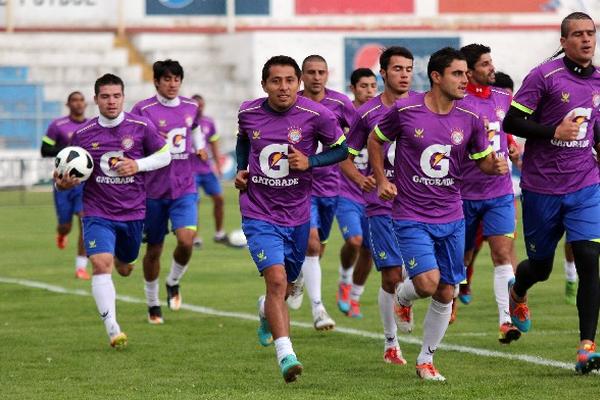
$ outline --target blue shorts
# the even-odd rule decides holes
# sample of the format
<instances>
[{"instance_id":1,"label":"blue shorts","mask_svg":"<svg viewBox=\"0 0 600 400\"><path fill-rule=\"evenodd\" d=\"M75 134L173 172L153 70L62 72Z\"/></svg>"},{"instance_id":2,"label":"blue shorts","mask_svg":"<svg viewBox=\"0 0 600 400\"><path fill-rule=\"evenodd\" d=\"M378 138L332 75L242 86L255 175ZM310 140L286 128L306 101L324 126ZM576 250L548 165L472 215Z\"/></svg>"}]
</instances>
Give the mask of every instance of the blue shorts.
<instances>
[{"instance_id":1,"label":"blue shorts","mask_svg":"<svg viewBox=\"0 0 600 400\"><path fill-rule=\"evenodd\" d=\"M146 207L145 228L144 232L146 242L150 244L158 244L163 242L165 236L168 232L168 221L170 218L172 231L182 228L197 230L197 196L194 192L182 196L176 199L146 199Z\"/></svg>"},{"instance_id":2,"label":"blue shorts","mask_svg":"<svg viewBox=\"0 0 600 400\"><path fill-rule=\"evenodd\" d=\"M396 237L394 233L393 220L390 215L380 215L378 216L368 217L369 233L369 243L372 253L373 260L378 271L384 268L401 267L404 263Z\"/></svg>"},{"instance_id":3,"label":"blue shorts","mask_svg":"<svg viewBox=\"0 0 600 400\"><path fill-rule=\"evenodd\" d=\"M550 195L531 192L526 190L522 190L523 227L527 253L529 258L538 260L547 259L553 256L557 245L566 229L566 242L586 240L600 242L600 185L596 184L565 195Z\"/></svg>"},{"instance_id":4,"label":"blue shorts","mask_svg":"<svg viewBox=\"0 0 600 400\"><path fill-rule=\"evenodd\" d=\"M337 207L338 201L338 196L330 197L323 197L311 196L311 213L310 228L318 228L319 238L322 243L326 243L329 237Z\"/></svg>"},{"instance_id":5,"label":"blue shorts","mask_svg":"<svg viewBox=\"0 0 600 400\"><path fill-rule=\"evenodd\" d=\"M211 172L206 174L196 174L196 184L198 191L202 188L207 196L212 196L222 194L222 189L220 183L218 179L214 173Z\"/></svg>"},{"instance_id":6,"label":"blue shorts","mask_svg":"<svg viewBox=\"0 0 600 400\"><path fill-rule=\"evenodd\" d=\"M506 236L513 239L516 227L514 196L511 194L491 199L483 200L463 200L463 208L465 219L465 228L466 232L465 245L465 251L474 249L478 226L482 220L484 237L497 236Z\"/></svg>"},{"instance_id":7,"label":"blue shorts","mask_svg":"<svg viewBox=\"0 0 600 400\"><path fill-rule=\"evenodd\" d=\"M82 213L83 207L83 193L84 183L83 183L68 190L60 191L54 189L53 193L54 195L55 208L59 225L70 223L73 215Z\"/></svg>"},{"instance_id":8,"label":"blue shorts","mask_svg":"<svg viewBox=\"0 0 600 400\"><path fill-rule=\"evenodd\" d=\"M365 206L347 198L339 196L336 216L340 230L344 239L347 240L352 237L359 236L365 238L368 232L368 225L365 210ZM362 240L362 247L369 248L368 240Z\"/></svg>"},{"instance_id":9,"label":"blue shorts","mask_svg":"<svg viewBox=\"0 0 600 400\"><path fill-rule=\"evenodd\" d=\"M465 269L463 260L464 254L464 248L465 226L464 219L448 223L434 224L402 220L394 220L394 231L402 254L405 260L405 266L411 279L420 274L438 268L440 272L440 282L445 284L456 285L465 279Z\"/></svg>"},{"instance_id":10,"label":"blue shorts","mask_svg":"<svg viewBox=\"0 0 600 400\"><path fill-rule=\"evenodd\" d=\"M98 217L83 217L83 238L87 256L89 257L96 254L105 253L113 254L118 260L129 264L134 263L138 256L141 243L144 222L143 220L125 221L115 221Z\"/></svg>"},{"instance_id":11,"label":"blue shorts","mask_svg":"<svg viewBox=\"0 0 600 400\"><path fill-rule=\"evenodd\" d=\"M273 224L265 221L242 217L242 229L247 239L248 247L252 257L258 269L261 274L267 268L274 265L284 265L285 267L288 282L293 282L297 279L303 264L308 243L310 228L310 222L294 227L289 227Z\"/></svg>"}]
</instances>

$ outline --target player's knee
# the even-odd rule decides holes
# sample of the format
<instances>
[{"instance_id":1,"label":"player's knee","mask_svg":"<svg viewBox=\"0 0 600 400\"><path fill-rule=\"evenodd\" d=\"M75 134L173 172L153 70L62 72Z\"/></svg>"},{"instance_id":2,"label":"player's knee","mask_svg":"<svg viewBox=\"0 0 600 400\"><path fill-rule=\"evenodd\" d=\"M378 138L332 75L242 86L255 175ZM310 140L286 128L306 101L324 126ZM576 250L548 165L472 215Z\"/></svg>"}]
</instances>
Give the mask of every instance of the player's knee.
<instances>
[{"instance_id":1,"label":"player's knee","mask_svg":"<svg viewBox=\"0 0 600 400\"><path fill-rule=\"evenodd\" d=\"M381 288L388 293L394 293L396 286L401 280L401 273L394 271L397 268L383 269L381 274L382 279Z\"/></svg>"},{"instance_id":2,"label":"player's knee","mask_svg":"<svg viewBox=\"0 0 600 400\"><path fill-rule=\"evenodd\" d=\"M223 207L224 203L224 198L222 194L212 195L213 204L214 202L215 207Z\"/></svg>"},{"instance_id":3,"label":"player's knee","mask_svg":"<svg viewBox=\"0 0 600 400\"><path fill-rule=\"evenodd\" d=\"M362 236L352 236L346 240L346 243L353 248L358 251L362 245L363 240Z\"/></svg>"},{"instance_id":4,"label":"player's knee","mask_svg":"<svg viewBox=\"0 0 600 400\"><path fill-rule=\"evenodd\" d=\"M444 304L448 304L452 302L454 297L455 291L455 285L440 284L434 294L433 297L435 300Z\"/></svg>"},{"instance_id":5,"label":"player's knee","mask_svg":"<svg viewBox=\"0 0 600 400\"><path fill-rule=\"evenodd\" d=\"M287 297L288 289L288 284L285 273L270 274L267 280L266 279L267 293L270 295L283 298Z\"/></svg>"},{"instance_id":6,"label":"player's knee","mask_svg":"<svg viewBox=\"0 0 600 400\"><path fill-rule=\"evenodd\" d=\"M529 264L537 276L538 281L545 281L549 278L552 271L553 258L548 259L540 260L529 260Z\"/></svg>"},{"instance_id":7,"label":"player's knee","mask_svg":"<svg viewBox=\"0 0 600 400\"><path fill-rule=\"evenodd\" d=\"M57 232L61 235L66 235L70 233L72 228L72 224L70 223L67 223L58 225Z\"/></svg>"},{"instance_id":8,"label":"player's knee","mask_svg":"<svg viewBox=\"0 0 600 400\"><path fill-rule=\"evenodd\" d=\"M154 262L160 261L159 260L162 253L162 248L163 248L162 244L148 244L147 246L146 253L144 257L145 261Z\"/></svg>"},{"instance_id":9,"label":"player's knee","mask_svg":"<svg viewBox=\"0 0 600 400\"><path fill-rule=\"evenodd\" d=\"M310 237L308 243L306 254L309 256L319 256L320 254L321 248L321 244L318 238Z\"/></svg>"}]
</instances>

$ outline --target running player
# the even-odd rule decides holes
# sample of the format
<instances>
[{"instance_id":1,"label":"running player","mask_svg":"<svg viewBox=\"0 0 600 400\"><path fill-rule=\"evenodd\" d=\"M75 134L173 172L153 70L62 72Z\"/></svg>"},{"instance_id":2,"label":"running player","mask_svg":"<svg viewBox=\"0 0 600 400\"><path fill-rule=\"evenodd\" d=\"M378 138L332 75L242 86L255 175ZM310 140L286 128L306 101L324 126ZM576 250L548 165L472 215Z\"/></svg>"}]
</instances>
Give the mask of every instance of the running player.
<instances>
[{"instance_id":1,"label":"running player","mask_svg":"<svg viewBox=\"0 0 600 400\"><path fill-rule=\"evenodd\" d=\"M376 191L364 193L366 204L366 212L369 230L368 238L375 266L381 273L381 284L378 297L379 310L384 329L384 361L392 364L405 365L406 361L403 357L397 338L398 327L394 317L396 313L401 331L409 333L412 329L412 307L404 307L394 310L394 294L396 285L402 281L402 270L403 262L393 230L392 215L392 203L378 198ZM340 164L343 172L350 176L361 176L351 159L365 148L369 135L381 118L394 104L397 99L405 98L412 94L410 87L412 82L414 55L405 47L393 46L384 50L380 56L380 71L384 84L384 92L358 108L360 118L350 131L348 136L349 158ZM385 174L391 182L394 176L394 157L395 145L386 142L383 147Z\"/></svg>"},{"instance_id":2,"label":"running player","mask_svg":"<svg viewBox=\"0 0 600 400\"><path fill-rule=\"evenodd\" d=\"M81 224L83 186L77 186L70 190L61 191L53 190L55 207L58 221L56 242L59 249L65 249L67 241L67 235L71 232L73 215L77 215L79 223L79 234L76 259L75 260L75 278L89 281L90 277L86 269L87 261L83 244ZM76 91L69 94L66 105L69 109L69 115L52 121L47 130L46 134L42 139L41 153L43 157L55 157L62 149L70 144L71 137L75 131L88 121L84 116L86 105L85 98L81 92Z\"/></svg>"},{"instance_id":3,"label":"running player","mask_svg":"<svg viewBox=\"0 0 600 400\"><path fill-rule=\"evenodd\" d=\"M304 260L310 229L310 200L312 181L312 168L334 164L348 157L345 139L334 114L322 105L297 95L301 71L295 60L286 56L275 56L268 60L263 67L261 84L268 97L245 102L241 106L238 116L239 130L236 151L238 165L235 185L240 191L240 208L242 216L242 225L251 255L266 283L266 296L261 296L258 303L260 322L258 332L259 342L264 346L275 343L276 356L285 382L293 382L302 371L302 367L293 350L289 335L289 316L285 300L300 272ZM318 141L330 148L318 154L315 154Z\"/></svg>"},{"instance_id":4,"label":"running player","mask_svg":"<svg viewBox=\"0 0 600 400\"><path fill-rule=\"evenodd\" d=\"M564 18L561 24L561 49L551 60L536 67L528 74L516 95L504 121L504 130L528 139L525 146L521 179L524 235L528 258L518 265L514 284L510 285L510 311L513 322L523 333L531 328L530 313L527 304L527 292L535 283L547 280L552 270L555 249L564 231L566 231L566 241L571 244L578 275L580 279L577 294L577 304L579 319L580 343L577 355L576 372L584 374L600 367L600 353L596 353L594 340L596 334L600 304L600 281L598 263L600 248L600 182L597 163L591 152L594 141L594 128L598 121L598 108L600 104L600 73L592 64L596 42L596 28L593 20L585 13L575 12ZM564 52L565 57L555 58Z\"/></svg>"},{"instance_id":5,"label":"running player","mask_svg":"<svg viewBox=\"0 0 600 400\"><path fill-rule=\"evenodd\" d=\"M509 171L505 158L498 158L488 142L483 122L467 102L460 101L464 96L467 83L467 64L461 52L451 48L444 48L434 53L430 58L427 69L431 87L431 91L398 100L384 115L368 139L369 156L377 183L379 197L385 200L394 200L392 215L396 239L410 278L397 285L396 300L402 306L408 306L418 298L433 297L424 321L424 338L416 366L417 375L422 379L441 381L446 380L433 365L433 355L447 330L455 286L464 279L464 222L460 192L462 172L466 162L465 157L468 152L484 172L503 175ZM385 142L396 140L395 169L395 185L385 176L383 148Z\"/></svg>"},{"instance_id":6,"label":"running player","mask_svg":"<svg viewBox=\"0 0 600 400\"><path fill-rule=\"evenodd\" d=\"M73 135L71 144L86 149L94 160L94 170L84 186L83 203L83 235L87 254L93 267L92 293L112 346L118 349L127 345L128 337L121 329L116 318L116 293L111 274L114 266L122 276L130 276L139 252L146 207L145 175L141 172L154 170L168 165L171 159L167 144L150 121L142 117L123 112L124 85L120 77L106 73L95 82L95 99L100 115L92 119ZM78 180L65 175L60 179L55 175L56 186L60 190L65 190L80 184Z\"/></svg>"},{"instance_id":7,"label":"running player","mask_svg":"<svg viewBox=\"0 0 600 400\"><path fill-rule=\"evenodd\" d=\"M354 96L353 105L357 109L368 101L375 97L378 89L376 77L375 73L369 68L358 68L352 72L350 79L350 83L349 87Z\"/></svg>"},{"instance_id":8,"label":"running player","mask_svg":"<svg viewBox=\"0 0 600 400\"><path fill-rule=\"evenodd\" d=\"M159 298L159 284L160 262L165 236L168 232L168 222L171 221L171 228L177 238L177 245L173 254L170 272L166 280L167 302L169 308L174 311L181 307L180 280L186 271L192 254L193 244L197 223L197 195L192 160L197 157L193 137L200 135L196 102L178 95L184 76L183 67L176 61L168 59L155 62L153 66L154 82L157 94L150 98L139 102L132 108L132 113L146 117L157 127L160 134L167 139L172 160L169 166L146 174L147 188L147 207L144 231L147 244L146 251L143 261L146 297L148 309L148 322L152 324L162 324L163 320Z\"/></svg>"}]
</instances>

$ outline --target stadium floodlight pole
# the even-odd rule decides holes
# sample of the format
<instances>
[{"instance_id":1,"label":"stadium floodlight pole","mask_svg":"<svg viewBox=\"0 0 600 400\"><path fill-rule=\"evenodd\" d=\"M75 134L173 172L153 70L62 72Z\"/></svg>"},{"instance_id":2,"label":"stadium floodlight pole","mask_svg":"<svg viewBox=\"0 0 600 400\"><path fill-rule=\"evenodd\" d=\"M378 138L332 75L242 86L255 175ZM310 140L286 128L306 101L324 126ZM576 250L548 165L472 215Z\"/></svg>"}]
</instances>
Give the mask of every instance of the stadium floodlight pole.
<instances>
[{"instance_id":1,"label":"stadium floodlight pole","mask_svg":"<svg viewBox=\"0 0 600 400\"><path fill-rule=\"evenodd\" d=\"M226 16L227 22L226 20L227 33L235 33L236 28L235 27L236 20L235 11L235 0L226 0Z\"/></svg>"},{"instance_id":2,"label":"stadium floodlight pole","mask_svg":"<svg viewBox=\"0 0 600 400\"><path fill-rule=\"evenodd\" d=\"M7 0L6 5L5 22L6 32L9 33L13 33L14 31L14 12L13 14L14 6L14 0Z\"/></svg>"}]
</instances>

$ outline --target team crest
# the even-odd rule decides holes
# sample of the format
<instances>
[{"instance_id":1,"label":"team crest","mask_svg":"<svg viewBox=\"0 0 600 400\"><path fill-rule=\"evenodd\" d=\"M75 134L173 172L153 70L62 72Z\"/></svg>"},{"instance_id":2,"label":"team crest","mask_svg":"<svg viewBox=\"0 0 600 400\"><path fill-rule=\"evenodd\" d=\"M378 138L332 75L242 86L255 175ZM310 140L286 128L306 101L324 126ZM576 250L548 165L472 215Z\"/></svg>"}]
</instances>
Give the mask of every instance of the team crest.
<instances>
[{"instance_id":1,"label":"team crest","mask_svg":"<svg viewBox=\"0 0 600 400\"><path fill-rule=\"evenodd\" d=\"M415 135L413 135L417 138L423 138L424 130L423 128L415 128Z\"/></svg>"},{"instance_id":2,"label":"team crest","mask_svg":"<svg viewBox=\"0 0 600 400\"><path fill-rule=\"evenodd\" d=\"M166 127L167 123L166 124L166 120L162 119L159 119L158 123L159 127Z\"/></svg>"},{"instance_id":3,"label":"team crest","mask_svg":"<svg viewBox=\"0 0 600 400\"><path fill-rule=\"evenodd\" d=\"M301 129L302 128L295 127L292 127L288 128L288 141L293 144L296 144L300 142L302 138Z\"/></svg>"},{"instance_id":4,"label":"team crest","mask_svg":"<svg viewBox=\"0 0 600 400\"><path fill-rule=\"evenodd\" d=\"M187 115L185 118L185 122L188 127L191 127L193 123L193 118L191 116Z\"/></svg>"},{"instance_id":5,"label":"team crest","mask_svg":"<svg viewBox=\"0 0 600 400\"><path fill-rule=\"evenodd\" d=\"M69 140L71 138L74 133L75 132L70 131L72 132L68 132L67 137L68 135Z\"/></svg>"},{"instance_id":6,"label":"team crest","mask_svg":"<svg viewBox=\"0 0 600 400\"><path fill-rule=\"evenodd\" d=\"M252 138L253 140L257 140L261 138L260 135L261 134L260 130L254 130L252 133Z\"/></svg>"},{"instance_id":7,"label":"team crest","mask_svg":"<svg viewBox=\"0 0 600 400\"><path fill-rule=\"evenodd\" d=\"M596 108L600 106L600 93L594 93L592 99L593 107Z\"/></svg>"},{"instance_id":8,"label":"team crest","mask_svg":"<svg viewBox=\"0 0 600 400\"><path fill-rule=\"evenodd\" d=\"M132 137L131 136L127 136L122 139L121 146L124 151L130 150L133 146L134 145L134 141Z\"/></svg>"},{"instance_id":9,"label":"team crest","mask_svg":"<svg viewBox=\"0 0 600 400\"><path fill-rule=\"evenodd\" d=\"M561 95L561 101L565 103L569 103L570 99L570 93L566 92L562 92Z\"/></svg>"},{"instance_id":10,"label":"team crest","mask_svg":"<svg viewBox=\"0 0 600 400\"><path fill-rule=\"evenodd\" d=\"M497 118L501 121L505 118L505 114L506 115L504 110L500 108L497 108L495 112Z\"/></svg>"},{"instance_id":11,"label":"team crest","mask_svg":"<svg viewBox=\"0 0 600 400\"><path fill-rule=\"evenodd\" d=\"M100 144L99 142L93 142L92 144L92 148L94 149L98 149Z\"/></svg>"},{"instance_id":12,"label":"team crest","mask_svg":"<svg viewBox=\"0 0 600 400\"><path fill-rule=\"evenodd\" d=\"M451 134L451 140L454 145L460 145L463 141L464 137L464 133L459 129L454 129Z\"/></svg>"}]
</instances>

